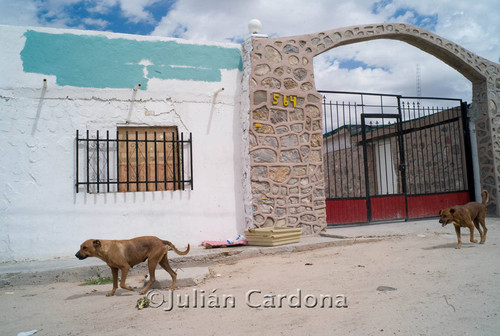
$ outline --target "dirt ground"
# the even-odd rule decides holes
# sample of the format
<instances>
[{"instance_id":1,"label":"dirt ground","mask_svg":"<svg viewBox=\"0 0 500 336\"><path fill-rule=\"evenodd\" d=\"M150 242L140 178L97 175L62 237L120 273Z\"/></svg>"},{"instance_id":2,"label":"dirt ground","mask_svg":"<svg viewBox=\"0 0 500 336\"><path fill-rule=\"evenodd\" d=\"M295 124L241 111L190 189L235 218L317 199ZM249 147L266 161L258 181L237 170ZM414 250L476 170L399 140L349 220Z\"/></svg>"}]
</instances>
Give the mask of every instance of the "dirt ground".
<instances>
[{"instance_id":1,"label":"dirt ground","mask_svg":"<svg viewBox=\"0 0 500 336\"><path fill-rule=\"evenodd\" d=\"M136 301L142 297L138 292L129 292L119 289L114 297L105 296L111 285L80 286L70 283L3 288L0 294L0 335L16 335L21 331L38 330L35 335L221 335L340 335L498 335L500 328L500 242L500 227L490 226L487 243L483 245L469 243L466 234L462 239L464 243L461 250L455 250L456 240L452 227L442 231L388 238L378 242L322 249L284 255L265 256L211 267L214 276L196 287L178 289L174 294L173 304L168 290L160 290L152 300L157 303L161 294L167 302L157 308L136 309ZM189 299L189 307L180 307L186 304L186 295ZM332 299L332 307L329 306L329 295ZM180 304L175 302L179 294Z\"/></svg>"}]
</instances>

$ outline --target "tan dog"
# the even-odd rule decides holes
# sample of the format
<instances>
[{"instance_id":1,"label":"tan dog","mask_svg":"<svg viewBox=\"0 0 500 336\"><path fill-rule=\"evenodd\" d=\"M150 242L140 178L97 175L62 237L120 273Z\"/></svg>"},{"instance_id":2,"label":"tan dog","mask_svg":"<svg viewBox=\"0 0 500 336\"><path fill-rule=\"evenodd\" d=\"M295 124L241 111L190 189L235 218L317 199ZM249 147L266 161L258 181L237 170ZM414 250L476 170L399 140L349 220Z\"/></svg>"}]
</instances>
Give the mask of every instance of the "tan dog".
<instances>
[{"instance_id":1,"label":"tan dog","mask_svg":"<svg viewBox=\"0 0 500 336\"><path fill-rule=\"evenodd\" d=\"M470 202L464 205L457 205L453 207L441 210L439 213L440 218L439 221L443 227L450 223L454 223L456 233L458 241L457 249L461 248L461 240L460 227L468 227L470 231L470 242L477 243L473 235L475 226L480 235L480 244L484 244L486 239L487 229L485 225L485 217L487 213L486 205L489 200L489 193L485 190L481 191L482 203L474 202ZM484 231L481 230L480 224Z\"/></svg>"},{"instance_id":2,"label":"tan dog","mask_svg":"<svg viewBox=\"0 0 500 336\"><path fill-rule=\"evenodd\" d=\"M152 286L155 281L155 270L158 264L168 272L172 278L172 283L171 290L175 289L177 273L170 267L168 260L167 253L169 247L175 251L178 255L186 255L190 249L189 243L185 251L179 251L171 242L163 240L153 236L136 237L129 240L102 240L90 239L82 243L79 251L74 255L81 260L90 257L97 257L106 262L112 271L113 279L113 288L106 296L113 296L118 286L118 270L120 269L122 273L120 287L132 291L133 289L125 284L126 278L130 268L142 262L148 260L148 266L150 277L149 281L139 293L144 294Z\"/></svg>"}]
</instances>

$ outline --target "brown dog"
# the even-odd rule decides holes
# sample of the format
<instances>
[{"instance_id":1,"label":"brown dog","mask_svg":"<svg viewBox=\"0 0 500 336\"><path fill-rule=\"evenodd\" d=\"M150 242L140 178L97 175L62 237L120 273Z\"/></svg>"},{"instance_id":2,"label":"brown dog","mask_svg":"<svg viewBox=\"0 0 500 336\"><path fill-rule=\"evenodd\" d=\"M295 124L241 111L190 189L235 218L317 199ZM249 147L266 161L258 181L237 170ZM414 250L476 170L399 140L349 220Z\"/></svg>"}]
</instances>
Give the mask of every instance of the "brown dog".
<instances>
[{"instance_id":1,"label":"brown dog","mask_svg":"<svg viewBox=\"0 0 500 336\"><path fill-rule=\"evenodd\" d=\"M133 289L125 284L126 279L129 269L135 265L148 260L148 266L150 277L149 281L139 293L144 294L152 286L155 281L155 269L158 264L166 270L172 278L172 283L171 290L175 289L176 283L176 273L169 265L167 254L168 248L173 249L178 255L186 255L190 249L189 243L185 251L179 251L171 242L163 240L153 236L136 237L129 240L102 240L90 239L82 243L79 251L74 255L81 260L90 257L97 257L106 262L112 271L113 279L113 289L106 296L113 296L118 286L118 270L120 269L122 273L120 287L132 291Z\"/></svg>"},{"instance_id":2,"label":"brown dog","mask_svg":"<svg viewBox=\"0 0 500 336\"><path fill-rule=\"evenodd\" d=\"M489 193L485 190L481 191L482 203L474 202L470 202L464 205L457 205L453 207L441 210L439 213L440 218L439 221L443 227L452 222L454 223L456 233L458 241L457 249L461 248L461 240L460 227L468 227L470 231L470 242L477 243L473 236L475 226L480 235L480 244L484 244L486 239L487 229L485 225L485 218L487 211L486 205L489 200ZM481 230L480 223L484 231Z\"/></svg>"}]
</instances>

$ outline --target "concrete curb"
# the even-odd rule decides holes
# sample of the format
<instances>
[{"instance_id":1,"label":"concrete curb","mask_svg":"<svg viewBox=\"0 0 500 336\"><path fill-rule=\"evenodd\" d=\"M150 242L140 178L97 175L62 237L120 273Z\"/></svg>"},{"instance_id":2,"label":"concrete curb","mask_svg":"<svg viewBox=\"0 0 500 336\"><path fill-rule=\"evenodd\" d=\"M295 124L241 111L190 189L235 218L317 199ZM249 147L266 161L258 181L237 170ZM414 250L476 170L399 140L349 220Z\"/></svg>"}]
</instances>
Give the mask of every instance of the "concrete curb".
<instances>
[{"instance_id":1,"label":"concrete curb","mask_svg":"<svg viewBox=\"0 0 500 336\"><path fill-rule=\"evenodd\" d=\"M343 246L380 241L387 238L382 237L362 238L335 238L318 236L320 237L303 237L299 243L272 247L262 247L252 246L225 248L205 249L201 247L194 247L188 256L177 256L174 252L169 254L170 265L175 269L183 269L193 267L204 267L221 263L229 263L248 258L269 255L276 255L306 251L329 247ZM92 260L92 265L76 266L80 261L72 259L57 260L21 263L8 265L0 265L0 288L23 285L36 285L60 282L83 282L88 279L111 276L110 268L98 259ZM142 263L132 269L129 273L129 277L143 276L148 273L146 264ZM188 284L195 284L194 280L184 280Z\"/></svg>"}]
</instances>

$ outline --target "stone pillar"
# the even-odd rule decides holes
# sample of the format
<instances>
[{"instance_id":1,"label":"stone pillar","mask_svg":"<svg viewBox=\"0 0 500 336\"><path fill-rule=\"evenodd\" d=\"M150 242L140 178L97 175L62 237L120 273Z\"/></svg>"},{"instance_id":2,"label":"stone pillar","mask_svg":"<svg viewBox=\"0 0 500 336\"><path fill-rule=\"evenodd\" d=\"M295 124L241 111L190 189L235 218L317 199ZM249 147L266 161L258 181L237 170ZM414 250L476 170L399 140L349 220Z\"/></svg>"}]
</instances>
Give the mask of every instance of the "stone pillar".
<instances>
[{"instance_id":1,"label":"stone pillar","mask_svg":"<svg viewBox=\"0 0 500 336\"><path fill-rule=\"evenodd\" d=\"M500 208L498 204L500 188L500 112L498 107L500 100L500 65L488 62L489 67L485 67L486 77L484 81L473 82L473 98L474 110L477 114L471 116L472 121L475 122L478 151L478 156L480 172L479 171L481 189L485 189L489 191L490 195L490 201L488 205L488 214L500 216Z\"/></svg>"},{"instance_id":2,"label":"stone pillar","mask_svg":"<svg viewBox=\"0 0 500 336\"><path fill-rule=\"evenodd\" d=\"M304 234L318 233L326 227L326 216L324 187L321 97L315 89L311 46L307 40L283 38L253 38L251 55L249 149L251 164L251 182L254 226L275 226L302 227Z\"/></svg>"}]
</instances>

